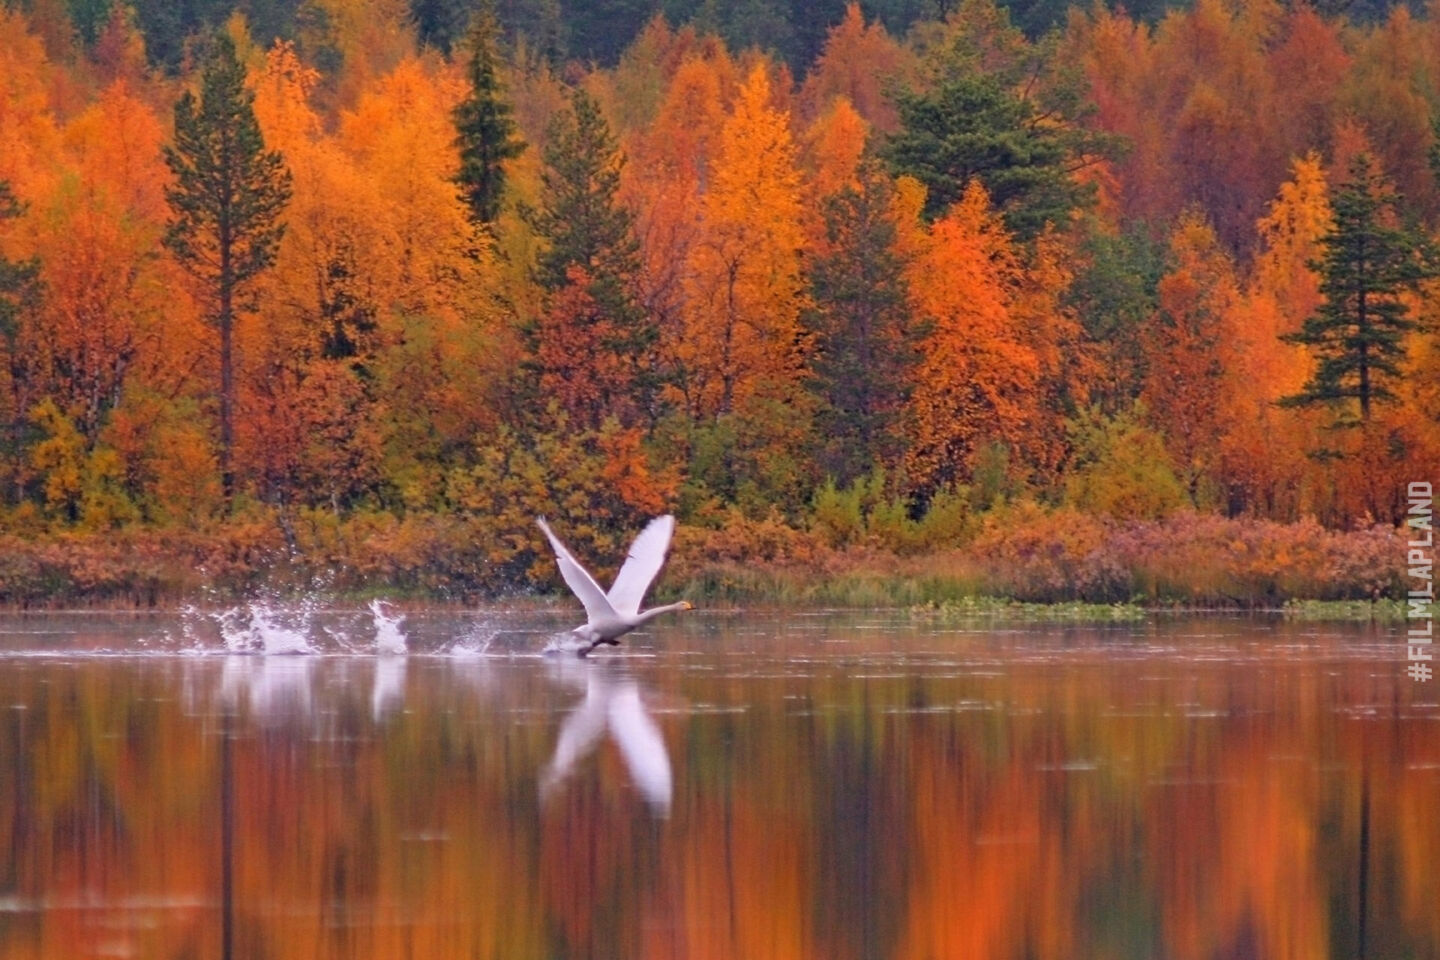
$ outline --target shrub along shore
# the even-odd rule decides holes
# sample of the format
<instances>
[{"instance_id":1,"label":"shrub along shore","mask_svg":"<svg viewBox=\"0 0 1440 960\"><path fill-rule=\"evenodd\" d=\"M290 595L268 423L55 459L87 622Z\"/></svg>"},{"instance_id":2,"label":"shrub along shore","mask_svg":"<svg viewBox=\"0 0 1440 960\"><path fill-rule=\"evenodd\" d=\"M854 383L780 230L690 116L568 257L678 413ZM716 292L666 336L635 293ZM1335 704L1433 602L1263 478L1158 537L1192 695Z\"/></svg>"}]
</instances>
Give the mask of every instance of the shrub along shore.
<instances>
[{"instance_id":1,"label":"shrub along shore","mask_svg":"<svg viewBox=\"0 0 1440 960\"><path fill-rule=\"evenodd\" d=\"M1026 612L1007 603L1208 609L1289 609L1300 616L1383 616L1382 600L1403 595L1404 535L1385 524L1348 531L1331 531L1310 520L1286 523L1186 513L1151 522L1116 522L1071 510L1016 504L937 533L897 518L849 525L818 520L799 530L773 516L756 519L733 512L710 527L680 526L656 597L684 597L702 605L758 604L928 608L945 617ZM146 608L313 591L352 599L378 594L398 599L472 605L563 590L538 530L519 526L507 530L476 516L372 514L338 518L321 510L287 516L256 510L209 530L124 530L98 534L42 531L0 534L0 604L13 609L90 606ZM578 524L557 524L573 549L604 580L625 550L624 539Z\"/></svg>"}]
</instances>

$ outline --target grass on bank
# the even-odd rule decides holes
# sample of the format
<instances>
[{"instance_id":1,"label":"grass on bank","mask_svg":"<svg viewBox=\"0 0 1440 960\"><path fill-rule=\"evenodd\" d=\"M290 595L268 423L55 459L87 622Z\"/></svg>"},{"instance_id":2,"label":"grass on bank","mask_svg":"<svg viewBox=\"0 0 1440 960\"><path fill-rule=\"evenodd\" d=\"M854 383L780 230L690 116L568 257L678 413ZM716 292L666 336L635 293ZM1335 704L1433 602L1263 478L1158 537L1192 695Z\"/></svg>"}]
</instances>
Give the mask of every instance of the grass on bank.
<instances>
[{"instance_id":1,"label":"grass on bank","mask_svg":"<svg viewBox=\"0 0 1440 960\"><path fill-rule=\"evenodd\" d=\"M1277 610L1287 605L1294 618L1393 619L1400 610L1367 600L1402 597L1407 586L1404 535L1389 527L1334 532L1309 521L1287 524L1186 513L1156 522L1115 522L1068 510L1019 505L994 512L951 537L920 543L875 537L837 545L820 530L794 529L775 517L748 518L736 513L714 527L681 526L656 593L659 600L682 597L700 605L772 604L864 608L931 608L939 616L1130 617L1132 608ZM0 534L0 605L11 607L96 606L167 607L199 599L224 601L258 594L313 593L355 598L383 595L412 600L471 605L562 591L551 554L528 516L505 527L489 516L371 514L340 518L319 512L282 523L261 513L205 531L129 529L99 533ZM607 540L578 540L572 547L606 581L629 541L616 533Z\"/></svg>"},{"instance_id":2,"label":"grass on bank","mask_svg":"<svg viewBox=\"0 0 1440 960\"><path fill-rule=\"evenodd\" d=\"M1108 604L1067 601L1052 603L1029 603L996 597L976 596L934 605L911 608L911 618L944 622L984 620L1093 623L1116 622L1138 622L1144 620L1150 615L1146 608L1132 603L1118 603Z\"/></svg>"},{"instance_id":3,"label":"grass on bank","mask_svg":"<svg viewBox=\"0 0 1440 960\"><path fill-rule=\"evenodd\" d=\"M1288 600L1281 610L1287 619L1302 621L1371 621L1387 623L1403 621L1407 615L1406 605L1401 599L1379 598L1374 600Z\"/></svg>"}]
</instances>

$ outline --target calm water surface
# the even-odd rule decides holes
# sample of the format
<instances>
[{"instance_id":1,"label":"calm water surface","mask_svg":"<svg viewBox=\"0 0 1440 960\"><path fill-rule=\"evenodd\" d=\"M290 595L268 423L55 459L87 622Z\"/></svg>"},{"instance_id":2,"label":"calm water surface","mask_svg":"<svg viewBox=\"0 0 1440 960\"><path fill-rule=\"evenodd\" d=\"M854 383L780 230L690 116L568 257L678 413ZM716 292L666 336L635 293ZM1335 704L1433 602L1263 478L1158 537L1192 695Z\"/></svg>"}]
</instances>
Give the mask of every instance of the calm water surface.
<instances>
[{"instance_id":1,"label":"calm water surface","mask_svg":"<svg viewBox=\"0 0 1440 960\"><path fill-rule=\"evenodd\" d=\"M539 614L411 614L401 627L411 653L377 657L368 613L281 613L261 622L217 624L207 617L0 617L0 957L275 958L825 958L1289 958L1440 957L1440 688L1404 678L1397 639L1383 630L1246 619L1177 619L1108 628L915 623L900 615L700 614L672 621L588 662L536 655L561 622ZM225 653L266 633L319 652L286 656Z\"/></svg>"}]
</instances>

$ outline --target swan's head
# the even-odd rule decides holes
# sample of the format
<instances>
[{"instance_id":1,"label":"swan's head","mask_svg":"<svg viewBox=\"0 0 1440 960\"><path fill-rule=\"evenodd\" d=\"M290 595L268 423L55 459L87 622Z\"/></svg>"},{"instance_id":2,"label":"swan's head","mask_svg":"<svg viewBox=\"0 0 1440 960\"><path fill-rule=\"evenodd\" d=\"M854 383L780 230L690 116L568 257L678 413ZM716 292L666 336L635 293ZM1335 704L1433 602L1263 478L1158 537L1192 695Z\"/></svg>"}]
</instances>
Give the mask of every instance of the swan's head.
<instances>
[{"instance_id":1,"label":"swan's head","mask_svg":"<svg viewBox=\"0 0 1440 960\"><path fill-rule=\"evenodd\" d=\"M693 609L693 604L687 601L681 601L679 605L679 610L689 610Z\"/></svg>"}]
</instances>

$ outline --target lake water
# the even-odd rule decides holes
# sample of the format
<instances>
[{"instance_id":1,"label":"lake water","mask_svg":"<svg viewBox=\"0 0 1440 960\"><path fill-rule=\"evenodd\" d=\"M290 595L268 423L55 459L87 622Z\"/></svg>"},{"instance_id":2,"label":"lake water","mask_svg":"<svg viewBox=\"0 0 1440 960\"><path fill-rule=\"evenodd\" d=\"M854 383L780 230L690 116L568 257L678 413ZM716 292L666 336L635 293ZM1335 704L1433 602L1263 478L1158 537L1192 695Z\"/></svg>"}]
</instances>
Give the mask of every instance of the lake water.
<instances>
[{"instance_id":1,"label":"lake water","mask_svg":"<svg viewBox=\"0 0 1440 960\"><path fill-rule=\"evenodd\" d=\"M727 960L882 959L1440 957L1440 686L1406 679L1397 634L1376 627L1299 625L1264 619L1166 619L1100 628L913 621L903 614L699 613L673 618L588 661L538 654L563 620L541 613L412 613L401 623L358 612L253 609L227 617L60 615L0 617L0 958L714 958ZM265 646L315 650L298 656L229 653ZM409 654L373 654L377 630Z\"/></svg>"}]
</instances>

